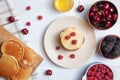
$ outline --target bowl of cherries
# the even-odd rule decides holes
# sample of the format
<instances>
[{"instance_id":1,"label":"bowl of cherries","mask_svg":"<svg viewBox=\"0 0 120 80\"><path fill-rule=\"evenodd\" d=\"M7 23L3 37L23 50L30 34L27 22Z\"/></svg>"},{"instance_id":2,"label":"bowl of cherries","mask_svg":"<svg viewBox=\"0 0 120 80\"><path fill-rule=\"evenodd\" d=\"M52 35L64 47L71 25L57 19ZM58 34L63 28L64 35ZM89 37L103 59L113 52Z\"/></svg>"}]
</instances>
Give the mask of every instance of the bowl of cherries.
<instances>
[{"instance_id":1,"label":"bowl of cherries","mask_svg":"<svg viewBox=\"0 0 120 80\"><path fill-rule=\"evenodd\" d=\"M108 1L98 1L92 5L88 13L88 20L90 24L91 25L97 29L101 30L105 30L110 28L113 27L113 26L116 22L118 18L118 11L116 7L112 2Z\"/></svg>"},{"instance_id":2,"label":"bowl of cherries","mask_svg":"<svg viewBox=\"0 0 120 80\"><path fill-rule=\"evenodd\" d=\"M87 69L84 76L83 76L82 80L114 80L114 74L111 68L105 64L101 63L95 63L91 65L87 68Z\"/></svg>"},{"instance_id":3,"label":"bowl of cherries","mask_svg":"<svg viewBox=\"0 0 120 80\"><path fill-rule=\"evenodd\" d=\"M102 38L99 43L98 48L100 54L104 57L108 59L112 59L110 60L115 59L116 59L120 57L120 37L116 35L115 35L111 34L113 35L108 35Z\"/></svg>"}]
</instances>

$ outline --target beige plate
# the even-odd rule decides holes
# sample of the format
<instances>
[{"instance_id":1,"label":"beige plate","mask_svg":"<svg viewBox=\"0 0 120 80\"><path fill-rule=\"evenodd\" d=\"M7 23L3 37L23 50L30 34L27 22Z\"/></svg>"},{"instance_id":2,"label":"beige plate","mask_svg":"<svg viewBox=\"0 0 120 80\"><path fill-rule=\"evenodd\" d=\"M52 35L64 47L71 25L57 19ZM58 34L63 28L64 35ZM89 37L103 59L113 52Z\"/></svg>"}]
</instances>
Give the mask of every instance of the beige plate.
<instances>
[{"instance_id":1,"label":"beige plate","mask_svg":"<svg viewBox=\"0 0 120 80\"><path fill-rule=\"evenodd\" d=\"M84 64L90 59L94 52L96 47L96 39L94 31L88 23L88 22L85 21L79 18L70 16L65 16L67 17L62 17L56 20L50 25L46 31L44 38L44 47L47 55L50 59L51 61L60 66L66 68L73 68L81 66ZM82 47L79 49L75 51L71 51L65 50L62 46L61 49L60 50L56 50L55 48L58 44L59 45L61 46L59 39L59 36L60 32L66 28L69 28L70 27L76 28L80 29L81 32L85 38L85 41ZM63 55L65 57L61 60L57 60L59 59L57 58L59 54ZM74 54L77 56L73 59L69 58L70 54Z\"/></svg>"}]
</instances>

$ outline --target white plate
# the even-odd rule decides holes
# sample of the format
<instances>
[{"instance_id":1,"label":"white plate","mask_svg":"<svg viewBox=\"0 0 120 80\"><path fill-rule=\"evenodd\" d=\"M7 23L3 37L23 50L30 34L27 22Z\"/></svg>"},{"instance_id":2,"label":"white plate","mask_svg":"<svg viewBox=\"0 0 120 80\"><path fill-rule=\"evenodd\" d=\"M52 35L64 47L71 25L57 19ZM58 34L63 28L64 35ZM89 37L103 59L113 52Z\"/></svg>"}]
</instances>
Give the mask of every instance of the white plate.
<instances>
[{"instance_id":1,"label":"white plate","mask_svg":"<svg viewBox=\"0 0 120 80\"><path fill-rule=\"evenodd\" d=\"M89 23L79 18L71 16L64 16L66 17L62 17L56 20L52 23L51 24L46 31L44 38L44 46L46 53L50 60L59 66L66 68L73 68L78 67L84 64L90 59L94 52L96 47L96 39L95 34L93 28L88 24ZM58 45L62 46L60 45L59 36L60 32L66 28L70 28L68 27L72 27L80 29L81 32L85 38L85 41L82 47L79 49L75 51L70 51L66 50L62 47L60 48L62 49L58 50L55 49L57 45ZM64 58L62 60L58 60L58 55L60 54L64 56ZM72 59L68 56L73 53L77 56L73 59Z\"/></svg>"}]
</instances>

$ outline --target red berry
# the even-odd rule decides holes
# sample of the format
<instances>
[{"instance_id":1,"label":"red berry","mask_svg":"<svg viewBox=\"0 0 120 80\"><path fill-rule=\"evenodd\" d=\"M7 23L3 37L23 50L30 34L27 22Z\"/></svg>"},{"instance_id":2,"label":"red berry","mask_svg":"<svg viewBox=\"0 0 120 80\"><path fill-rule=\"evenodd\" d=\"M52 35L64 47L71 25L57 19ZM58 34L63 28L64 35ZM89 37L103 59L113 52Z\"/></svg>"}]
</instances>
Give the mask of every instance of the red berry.
<instances>
[{"instance_id":1,"label":"red berry","mask_svg":"<svg viewBox=\"0 0 120 80\"><path fill-rule=\"evenodd\" d=\"M25 35L29 33L28 29L25 28L20 31Z\"/></svg>"},{"instance_id":2,"label":"red berry","mask_svg":"<svg viewBox=\"0 0 120 80\"><path fill-rule=\"evenodd\" d=\"M27 10L31 10L31 6L27 6L26 9Z\"/></svg>"},{"instance_id":3,"label":"red berry","mask_svg":"<svg viewBox=\"0 0 120 80\"><path fill-rule=\"evenodd\" d=\"M13 16L9 16L11 17L8 17L8 20L11 24L11 22L15 22L15 18Z\"/></svg>"},{"instance_id":4,"label":"red berry","mask_svg":"<svg viewBox=\"0 0 120 80\"><path fill-rule=\"evenodd\" d=\"M31 22L26 22L26 25L29 26L31 25Z\"/></svg>"},{"instance_id":5,"label":"red berry","mask_svg":"<svg viewBox=\"0 0 120 80\"><path fill-rule=\"evenodd\" d=\"M77 40L72 40L72 44L77 44Z\"/></svg>"},{"instance_id":6,"label":"red berry","mask_svg":"<svg viewBox=\"0 0 120 80\"><path fill-rule=\"evenodd\" d=\"M116 20L117 20L118 16L117 14L113 14L113 19Z\"/></svg>"},{"instance_id":7,"label":"red berry","mask_svg":"<svg viewBox=\"0 0 120 80\"><path fill-rule=\"evenodd\" d=\"M40 14L37 18L38 20L42 20L43 18L42 14L41 16Z\"/></svg>"},{"instance_id":8,"label":"red berry","mask_svg":"<svg viewBox=\"0 0 120 80\"><path fill-rule=\"evenodd\" d=\"M56 50L60 50L60 46L56 46Z\"/></svg>"},{"instance_id":9,"label":"red berry","mask_svg":"<svg viewBox=\"0 0 120 80\"><path fill-rule=\"evenodd\" d=\"M46 75L50 75L51 77L52 73L52 70L49 69L46 71Z\"/></svg>"},{"instance_id":10,"label":"red berry","mask_svg":"<svg viewBox=\"0 0 120 80\"><path fill-rule=\"evenodd\" d=\"M63 56L62 55L58 55L58 59L61 60L63 59Z\"/></svg>"},{"instance_id":11,"label":"red berry","mask_svg":"<svg viewBox=\"0 0 120 80\"><path fill-rule=\"evenodd\" d=\"M82 12L84 10L84 6L83 5L79 5L77 8L78 13L79 12Z\"/></svg>"},{"instance_id":12,"label":"red berry","mask_svg":"<svg viewBox=\"0 0 120 80\"><path fill-rule=\"evenodd\" d=\"M72 58L75 58L75 54L71 54L70 57L70 58L74 59Z\"/></svg>"},{"instance_id":13,"label":"red berry","mask_svg":"<svg viewBox=\"0 0 120 80\"><path fill-rule=\"evenodd\" d=\"M70 36L66 36L65 39L69 40L70 38Z\"/></svg>"},{"instance_id":14,"label":"red berry","mask_svg":"<svg viewBox=\"0 0 120 80\"><path fill-rule=\"evenodd\" d=\"M71 32L70 35L72 36L76 36L76 33L75 32Z\"/></svg>"}]
</instances>

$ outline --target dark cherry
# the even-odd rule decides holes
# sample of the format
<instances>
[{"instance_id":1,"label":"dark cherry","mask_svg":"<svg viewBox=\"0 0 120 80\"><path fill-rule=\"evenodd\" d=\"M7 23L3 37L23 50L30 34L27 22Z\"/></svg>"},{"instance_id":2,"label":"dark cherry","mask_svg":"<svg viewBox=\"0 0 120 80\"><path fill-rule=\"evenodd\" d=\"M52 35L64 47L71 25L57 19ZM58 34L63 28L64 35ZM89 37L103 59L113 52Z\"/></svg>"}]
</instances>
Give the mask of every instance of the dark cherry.
<instances>
[{"instance_id":1,"label":"dark cherry","mask_svg":"<svg viewBox=\"0 0 120 80\"><path fill-rule=\"evenodd\" d=\"M26 9L27 10L31 10L31 6L27 6Z\"/></svg>"},{"instance_id":2,"label":"dark cherry","mask_svg":"<svg viewBox=\"0 0 120 80\"><path fill-rule=\"evenodd\" d=\"M116 21L118 17L118 14L113 14L113 19Z\"/></svg>"},{"instance_id":3,"label":"dark cherry","mask_svg":"<svg viewBox=\"0 0 120 80\"><path fill-rule=\"evenodd\" d=\"M8 17L8 20L11 24L11 22L15 22L15 18L13 16L9 16L11 17Z\"/></svg>"},{"instance_id":4,"label":"dark cherry","mask_svg":"<svg viewBox=\"0 0 120 80\"><path fill-rule=\"evenodd\" d=\"M91 17L95 16L94 15L94 13L92 12L88 15Z\"/></svg>"},{"instance_id":5,"label":"dark cherry","mask_svg":"<svg viewBox=\"0 0 120 80\"><path fill-rule=\"evenodd\" d=\"M77 8L78 13L79 12L82 12L84 10L84 6L83 5L79 5Z\"/></svg>"},{"instance_id":6,"label":"dark cherry","mask_svg":"<svg viewBox=\"0 0 120 80\"><path fill-rule=\"evenodd\" d=\"M26 34L30 33L29 32L27 28L25 28L21 30L22 34L26 35Z\"/></svg>"},{"instance_id":7,"label":"dark cherry","mask_svg":"<svg viewBox=\"0 0 120 80\"><path fill-rule=\"evenodd\" d=\"M113 13L114 11L114 9L112 8L110 8L110 12Z\"/></svg>"},{"instance_id":8,"label":"dark cherry","mask_svg":"<svg viewBox=\"0 0 120 80\"><path fill-rule=\"evenodd\" d=\"M52 71L53 70L49 69L45 71L47 72L44 74L51 76L52 75Z\"/></svg>"},{"instance_id":9,"label":"dark cherry","mask_svg":"<svg viewBox=\"0 0 120 80\"><path fill-rule=\"evenodd\" d=\"M112 26L112 23L109 21L106 22L106 27L108 27L108 28Z\"/></svg>"},{"instance_id":10,"label":"dark cherry","mask_svg":"<svg viewBox=\"0 0 120 80\"><path fill-rule=\"evenodd\" d=\"M94 6L92 6L91 11L92 12L97 12L99 10Z\"/></svg>"},{"instance_id":11,"label":"dark cherry","mask_svg":"<svg viewBox=\"0 0 120 80\"><path fill-rule=\"evenodd\" d=\"M108 10L110 8L110 4L108 3L107 2L104 6L104 9Z\"/></svg>"},{"instance_id":12,"label":"dark cherry","mask_svg":"<svg viewBox=\"0 0 120 80\"><path fill-rule=\"evenodd\" d=\"M107 16L106 19L109 20L112 18L112 15L110 14L105 15Z\"/></svg>"}]
</instances>

